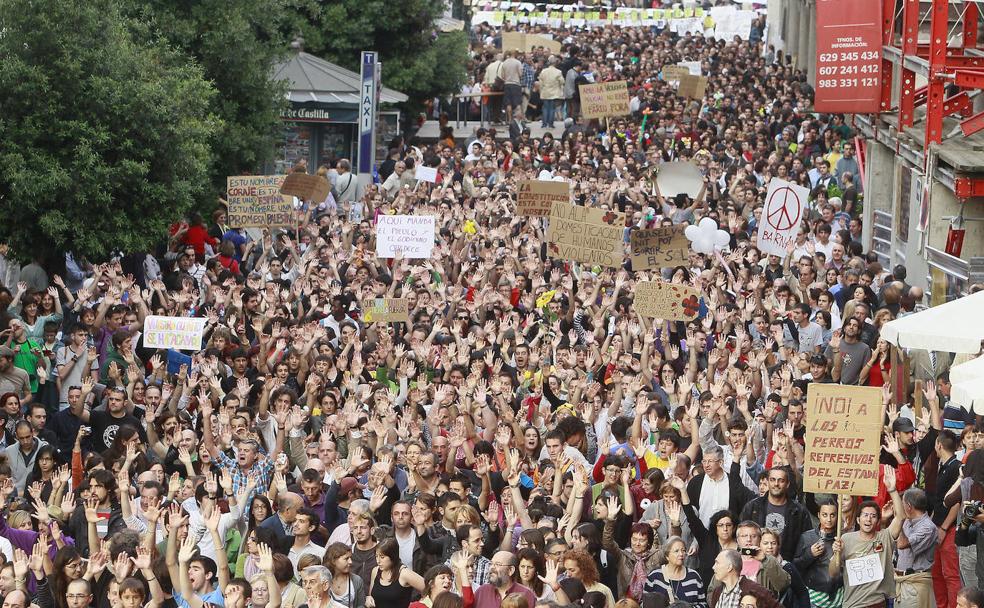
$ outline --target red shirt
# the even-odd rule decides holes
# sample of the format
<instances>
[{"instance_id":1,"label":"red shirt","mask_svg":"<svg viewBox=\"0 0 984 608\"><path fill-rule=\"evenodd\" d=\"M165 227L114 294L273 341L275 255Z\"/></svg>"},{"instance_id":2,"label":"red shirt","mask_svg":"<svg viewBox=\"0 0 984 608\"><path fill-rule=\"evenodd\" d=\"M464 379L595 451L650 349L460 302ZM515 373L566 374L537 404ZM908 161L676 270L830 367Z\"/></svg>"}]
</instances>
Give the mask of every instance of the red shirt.
<instances>
[{"instance_id":1,"label":"red shirt","mask_svg":"<svg viewBox=\"0 0 984 608\"><path fill-rule=\"evenodd\" d=\"M204 256L206 242L214 248L217 244L216 240L208 234L207 228L198 224L197 226L190 226L183 239L183 244L193 246L197 256Z\"/></svg>"}]
</instances>

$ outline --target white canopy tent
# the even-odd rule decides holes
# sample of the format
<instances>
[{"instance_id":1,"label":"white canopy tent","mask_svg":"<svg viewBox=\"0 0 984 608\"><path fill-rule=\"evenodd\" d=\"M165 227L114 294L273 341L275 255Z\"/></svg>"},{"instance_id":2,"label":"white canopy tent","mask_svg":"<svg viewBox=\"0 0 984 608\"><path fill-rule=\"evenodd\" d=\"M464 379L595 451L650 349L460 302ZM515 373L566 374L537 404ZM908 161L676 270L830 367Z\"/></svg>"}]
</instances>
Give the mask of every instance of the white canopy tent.
<instances>
[{"instance_id":1,"label":"white canopy tent","mask_svg":"<svg viewBox=\"0 0 984 608\"><path fill-rule=\"evenodd\" d=\"M976 378L959 382L952 383L950 396L951 401L978 415L984 415L984 376L980 376Z\"/></svg>"},{"instance_id":2,"label":"white canopy tent","mask_svg":"<svg viewBox=\"0 0 984 608\"><path fill-rule=\"evenodd\" d=\"M920 349L958 353L978 353L981 349L981 343L984 338L984 290L977 293L916 313L905 316L887 323L881 329L880 336L892 345L907 349Z\"/></svg>"},{"instance_id":3,"label":"white canopy tent","mask_svg":"<svg viewBox=\"0 0 984 608\"><path fill-rule=\"evenodd\" d=\"M957 383L978 378L984 377L984 355L950 368L950 382Z\"/></svg>"}]
</instances>

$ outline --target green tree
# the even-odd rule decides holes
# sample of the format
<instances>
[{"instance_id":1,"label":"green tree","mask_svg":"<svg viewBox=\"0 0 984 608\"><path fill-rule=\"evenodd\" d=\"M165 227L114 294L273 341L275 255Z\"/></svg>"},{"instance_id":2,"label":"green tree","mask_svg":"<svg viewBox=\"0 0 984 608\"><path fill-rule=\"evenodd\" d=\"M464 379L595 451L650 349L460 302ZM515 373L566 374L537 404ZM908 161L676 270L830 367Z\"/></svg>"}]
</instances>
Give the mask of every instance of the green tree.
<instances>
[{"instance_id":1,"label":"green tree","mask_svg":"<svg viewBox=\"0 0 984 608\"><path fill-rule=\"evenodd\" d=\"M321 0L296 0L292 10L295 20L294 29L304 37L306 51L354 71L359 72L360 52L364 50L376 50L383 65L383 83L418 100L458 91L466 78L465 67L468 61L468 40L464 32L437 33L433 20L444 12L445 0Z\"/></svg>"},{"instance_id":2,"label":"green tree","mask_svg":"<svg viewBox=\"0 0 984 608\"><path fill-rule=\"evenodd\" d=\"M206 78L212 82L219 94L212 98L211 110L222 119L212 146L214 155L210 173L215 195L225 191L226 176L254 171L273 156L281 122L280 116L286 105L286 84L272 80L272 66L287 53L285 24L291 16L283 0L201 0L193 2L179 2L163 0L125 0L126 12L134 16L132 23L140 38L150 40L159 36L194 59L203 69Z\"/></svg>"},{"instance_id":3,"label":"green tree","mask_svg":"<svg viewBox=\"0 0 984 608\"><path fill-rule=\"evenodd\" d=\"M216 93L197 66L163 44L136 40L113 0L39 3L31 0L0 0L0 145L0 204L6 221L0 222L0 237L22 256L55 257L67 250L97 259L116 249L136 251L160 241L169 224L203 196L212 160L211 143L220 121L209 110Z\"/></svg>"}]
</instances>

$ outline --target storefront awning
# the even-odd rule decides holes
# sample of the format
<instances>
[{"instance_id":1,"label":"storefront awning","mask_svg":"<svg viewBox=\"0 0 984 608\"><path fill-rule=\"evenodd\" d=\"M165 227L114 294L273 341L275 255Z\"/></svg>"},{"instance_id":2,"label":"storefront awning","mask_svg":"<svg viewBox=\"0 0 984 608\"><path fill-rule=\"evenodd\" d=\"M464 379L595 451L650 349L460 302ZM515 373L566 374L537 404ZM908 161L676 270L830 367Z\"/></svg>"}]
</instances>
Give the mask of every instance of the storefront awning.
<instances>
[{"instance_id":1,"label":"storefront awning","mask_svg":"<svg viewBox=\"0 0 984 608\"><path fill-rule=\"evenodd\" d=\"M360 100L360 92L361 84L360 75L307 53L298 52L284 62L274 67L274 78L281 81L286 80L289 87L287 95L289 101L296 104L315 103L358 107ZM380 93L380 101L384 104L397 104L408 100L407 95L383 86ZM385 79L385 64L382 71Z\"/></svg>"},{"instance_id":2,"label":"storefront awning","mask_svg":"<svg viewBox=\"0 0 984 608\"><path fill-rule=\"evenodd\" d=\"M901 348L929 350L958 353L979 353L984 335L984 290L923 311L905 316L887 323L881 329L880 336L891 344Z\"/></svg>"}]
</instances>

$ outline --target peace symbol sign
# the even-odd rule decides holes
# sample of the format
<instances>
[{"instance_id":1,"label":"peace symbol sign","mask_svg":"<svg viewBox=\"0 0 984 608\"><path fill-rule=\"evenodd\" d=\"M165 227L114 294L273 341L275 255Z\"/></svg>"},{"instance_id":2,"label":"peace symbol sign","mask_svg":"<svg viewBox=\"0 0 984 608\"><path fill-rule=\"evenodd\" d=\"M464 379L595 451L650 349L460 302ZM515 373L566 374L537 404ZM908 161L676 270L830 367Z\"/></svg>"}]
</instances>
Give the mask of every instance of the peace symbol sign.
<instances>
[{"instance_id":1,"label":"peace symbol sign","mask_svg":"<svg viewBox=\"0 0 984 608\"><path fill-rule=\"evenodd\" d=\"M777 230L789 230L798 224L802 210L802 206L798 196L790 187L782 187L775 190L767 203L766 218L770 226Z\"/></svg>"}]
</instances>

